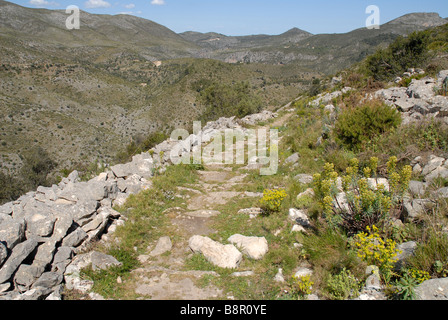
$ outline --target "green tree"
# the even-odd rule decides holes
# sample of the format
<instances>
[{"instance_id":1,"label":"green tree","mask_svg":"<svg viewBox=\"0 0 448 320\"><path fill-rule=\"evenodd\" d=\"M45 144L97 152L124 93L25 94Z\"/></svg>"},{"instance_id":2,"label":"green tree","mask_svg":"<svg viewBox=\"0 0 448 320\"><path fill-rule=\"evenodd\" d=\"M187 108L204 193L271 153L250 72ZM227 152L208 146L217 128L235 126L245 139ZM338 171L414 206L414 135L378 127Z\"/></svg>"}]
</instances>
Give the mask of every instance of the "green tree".
<instances>
[{"instance_id":1,"label":"green tree","mask_svg":"<svg viewBox=\"0 0 448 320\"><path fill-rule=\"evenodd\" d=\"M205 110L201 118L204 121L212 121L217 119L220 117L228 117L235 116L240 118L253 113L259 112L262 108L262 103L261 98L252 93L248 82L239 82L232 84L213 83L199 91L199 95L198 99L201 104L205 106Z\"/></svg>"},{"instance_id":2,"label":"green tree","mask_svg":"<svg viewBox=\"0 0 448 320\"><path fill-rule=\"evenodd\" d=\"M52 160L46 151L40 147L36 147L31 149L23 155L24 163L21 169L21 175L24 180L24 185L26 190L32 190L40 186L47 186L51 185L53 181L48 178L48 176L56 166L56 162Z\"/></svg>"}]
</instances>

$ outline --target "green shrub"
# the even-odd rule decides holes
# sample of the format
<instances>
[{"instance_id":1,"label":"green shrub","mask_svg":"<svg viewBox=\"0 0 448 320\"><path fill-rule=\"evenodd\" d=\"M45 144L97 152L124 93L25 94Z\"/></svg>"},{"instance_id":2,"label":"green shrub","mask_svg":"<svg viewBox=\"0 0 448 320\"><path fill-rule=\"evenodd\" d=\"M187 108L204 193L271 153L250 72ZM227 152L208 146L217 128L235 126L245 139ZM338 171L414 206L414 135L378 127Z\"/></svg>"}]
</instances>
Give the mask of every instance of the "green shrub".
<instances>
[{"instance_id":1,"label":"green shrub","mask_svg":"<svg viewBox=\"0 0 448 320\"><path fill-rule=\"evenodd\" d=\"M379 50L365 60L365 67L367 75L372 77L376 80L384 81L385 80L389 80L394 77L400 75L409 68L414 67L420 67L429 57L428 52L429 36L428 32L414 32L406 37L398 37L388 48Z\"/></svg>"},{"instance_id":2,"label":"green shrub","mask_svg":"<svg viewBox=\"0 0 448 320\"><path fill-rule=\"evenodd\" d=\"M403 300L414 300L416 296L415 290L418 284L417 280L415 278L408 274L404 274L397 282L396 280L395 288L398 299Z\"/></svg>"},{"instance_id":3,"label":"green shrub","mask_svg":"<svg viewBox=\"0 0 448 320\"><path fill-rule=\"evenodd\" d=\"M221 117L230 117L235 116L239 118L261 111L262 107L262 101L260 97L252 93L248 82L239 82L234 84L217 83L213 83L202 90L200 90L198 100L205 108L205 110L201 116L201 120L206 122L215 120Z\"/></svg>"},{"instance_id":4,"label":"green shrub","mask_svg":"<svg viewBox=\"0 0 448 320\"><path fill-rule=\"evenodd\" d=\"M355 298L359 295L359 291L360 287L358 279L352 274L350 270L343 268L339 274L335 275L330 274L326 282L326 291L329 298L333 300L345 300L351 298Z\"/></svg>"},{"instance_id":5,"label":"green shrub","mask_svg":"<svg viewBox=\"0 0 448 320\"><path fill-rule=\"evenodd\" d=\"M56 166L56 162L51 159L49 155L45 150L40 147L34 147L23 154L24 160L24 164L20 171L21 175L24 179L25 188L28 192L28 190L32 190L40 186L49 186L56 181L51 180L48 176Z\"/></svg>"},{"instance_id":6,"label":"green shrub","mask_svg":"<svg viewBox=\"0 0 448 320\"><path fill-rule=\"evenodd\" d=\"M3 172L0 172L0 205L15 200L21 196L25 191L23 188L23 183L16 178L12 175L8 174L4 174Z\"/></svg>"},{"instance_id":7,"label":"green shrub","mask_svg":"<svg viewBox=\"0 0 448 320\"><path fill-rule=\"evenodd\" d=\"M337 139L347 147L352 150L358 150L368 142L394 128L398 127L401 123L401 117L399 113L396 109L378 101L372 101L358 107L353 108L349 108L342 112L336 122L334 131Z\"/></svg>"}]
</instances>

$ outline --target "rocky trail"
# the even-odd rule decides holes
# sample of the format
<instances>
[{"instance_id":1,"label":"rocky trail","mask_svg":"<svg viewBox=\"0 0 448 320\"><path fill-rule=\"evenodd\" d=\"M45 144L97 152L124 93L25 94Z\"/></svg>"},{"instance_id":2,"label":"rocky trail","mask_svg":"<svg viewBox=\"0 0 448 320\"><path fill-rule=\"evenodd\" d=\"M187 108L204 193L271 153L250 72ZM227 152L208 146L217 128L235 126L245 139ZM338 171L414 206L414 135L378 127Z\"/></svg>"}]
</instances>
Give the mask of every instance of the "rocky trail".
<instances>
[{"instance_id":1,"label":"rocky trail","mask_svg":"<svg viewBox=\"0 0 448 320\"><path fill-rule=\"evenodd\" d=\"M236 186L243 186L248 183L244 181L248 174L246 168L233 170L232 166L221 164L206 165L203 170L198 170L199 180L196 184L178 188L189 193L185 202L186 209L176 207L168 209L166 213L170 219L171 224L175 227L176 241L171 241L169 236L162 237L152 247L148 247L148 254L140 255L139 259L142 263L142 267L133 271L137 277L128 285L133 288L139 299L172 300L232 299L232 297L225 296L222 290L212 285L204 287L197 285L199 279L205 275L219 277L218 273L211 271L185 270L185 261L193 255L189 240L196 236L206 237L216 232L213 226L213 217L220 215L219 207L236 198L252 197L261 198L263 194L254 192L242 192L234 191ZM287 113L281 117L276 118L272 124L258 127L266 129L284 124L291 114ZM250 270L238 270L233 274L240 276L251 274Z\"/></svg>"},{"instance_id":2,"label":"rocky trail","mask_svg":"<svg viewBox=\"0 0 448 320\"><path fill-rule=\"evenodd\" d=\"M148 257L144 255L138 258L144 263L142 267L134 271L138 275L134 284L136 293L144 299L167 300L179 299L198 300L223 298L221 289L211 286L201 288L196 285L198 279L204 275L209 274L217 276L216 272L202 271L185 271L185 260L193 254L189 246L188 240L195 235L206 236L214 233L212 217L221 214L216 209L217 205L224 204L229 200L242 194L230 190L236 183L246 176L231 174L225 167L218 171L200 171L200 180L199 187L205 190L203 194L192 186L191 191L192 196L187 201L187 211L177 208L169 209L168 215L172 223L176 228L176 233L178 240L173 243L165 241L166 246L158 252L150 251L149 256L157 254L157 260L145 261ZM161 238L153 250L162 247L161 243L168 238ZM169 255L164 254L165 250L170 250Z\"/></svg>"},{"instance_id":3,"label":"rocky trail","mask_svg":"<svg viewBox=\"0 0 448 320\"><path fill-rule=\"evenodd\" d=\"M207 123L205 127L181 141L166 140L147 152L134 156L130 163L114 165L90 181L81 181L76 170L57 185L42 187L0 207L0 300L62 300L64 290L76 291L95 299L105 299L93 291L94 282L82 276L82 270L89 266L95 271L123 264L114 257L95 250L97 244L105 247L115 240L114 234L118 227L132 223L125 214L114 210L126 204L128 198L143 191L151 192L157 172L162 174L173 164L170 155L174 149L179 156L191 155L193 146L209 146L217 133L221 136L226 129L240 130L244 137L250 137L252 129L282 128L295 113L288 103L276 113L265 111L241 119L223 118ZM276 222L257 219L262 210L258 207L240 206L234 204L257 204L263 193L254 191L257 175L250 175L263 167L262 158L248 155L244 165L206 163L194 171L197 176L195 183L178 183L176 191L165 196L176 198L176 206L169 207L161 214L170 221L168 231L154 239L138 257L140 264L137 269L131 269L130 276L113 278L127 294L122 299L157 300L176 300L235 299L232 290L223 290L222 281L232 282L232 278L246 279L256 287L261 275L270 283L276 282L278 291L285 279L275 263L289 254L297 259L301 245L291 233L304 231L311 224L306 211L290 207L288 215L280 216ZM408 88L379 89L374 95L397 107L406 122L418 121L423 118L438 118L447 123L448 98L435 93L433 88L448 72L444 71L435 79L413 80ZM433 180L448 177L448 160L446 155L421 155L411 161L413 173L421 177L421 181L410 181L409 188L410 197L404 200L404 213L407 220L416 219L440 197L448 198L448 187L442 187L427 194ZM447 278L427 280L420 287L420 294L424 297L445 299L448 284ZM378 276L372 273L367 279L359 299L375 300L385 299ZM321 94L309 105L323 105L334 119L335 107L330 104L333 99L352 89L345 88L340 91ZM309 264L304 260L287 272L298 277L314 273ZM412 255L417 245L413 240L399 244L404 253L399 262ZM310 173L290 177L306 187L313 179ZM292 167L297 166L300 156L297 152L283 160L282 164ZM206 268L192 267L191 262L199 256L209 264ZM223 225L222 217L234 225L223 234L219 227ZM263 264L265 255L277 251L267 266ZM256 236L250 235L247 231L252 223L257 227ZM346 194L338 186L338 199L345 200ZM296 196L310 195L314 191L309 188ZM253 141L247 138L244 142L245 150ZM228 276L213 270L231 271ZM229 221L237 216L244 216L242 220ZM221 155L223 160L229 150L223 150ZM231 211L231 215L225 215L224 210ZM247 298L244 291L239 297ZM307 299L318 298L315 294ZM384 178L384 186L389 182Z\"/></svg>"}]
</instances>

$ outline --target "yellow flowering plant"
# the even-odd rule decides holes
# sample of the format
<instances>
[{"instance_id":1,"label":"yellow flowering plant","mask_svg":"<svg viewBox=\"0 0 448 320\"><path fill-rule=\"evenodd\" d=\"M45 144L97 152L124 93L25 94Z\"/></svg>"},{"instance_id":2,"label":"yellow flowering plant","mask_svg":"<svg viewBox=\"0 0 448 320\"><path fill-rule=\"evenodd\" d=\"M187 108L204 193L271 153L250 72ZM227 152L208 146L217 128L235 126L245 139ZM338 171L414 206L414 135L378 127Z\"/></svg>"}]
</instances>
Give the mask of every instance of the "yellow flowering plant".
<instances>
[{"instance_id":1,"label":"yellow flowering plant","mask_svg":"<svg viewBox=\"0 0 448 320\"><path fill-rule=\"evenodd\" d=\"M403 167L401 171L397 172L397 157L391 157L388 162L387 166L389 181L389 188L383 184L378 183L378 158L372 157L367 165L360 170L359 160L355 158L350 160L350 166L346 168L346 174L340 177L341 186L345 194L347 203L343 205L340 202L338 196L338 174L334 170L334 165L329 163L325 164L323 172L313 175L313 187L316 198L321 206L323 214L327 222L331 226L341 225L349 231L349 233L355 234L360 231L365 231L366 226L378 225L391 215L397 209L401 208L404 194L408 188L412 173L412 168L408 166ZM372 186L369 180L375 181L376 187Z\"/></svg>"},{"instance_id":2,"label":"yellow flowering plant","mask_svg":"<svg viewBox=\"0 0 448 320\"><path fill-rule=\"evenodd\" d=\"M271 190L265 189L267 190L264 190L262 199L260 201L260 205L264 212L268 214L279 212L283 201L287 196L286 190L282 189L275 189Z\"/></svg>"},{"instance_id":3,"label":"yellow flowering plant","mask_svg":"<svg viewBox=\"0 0 448 320\"><path fill-rule=\"evenodd\" d=\"M384 273L389 273L393 268L397 259L397 255L402 252L397 247L397 243L390 239L384 239L380 236L378 228L374 225L371 227L367 226L366 228L367 232L359 232L353 239L352 247L354 248L359 258L370 265L376 265Z\"/></svg>"},{"instance_id":4,"label":"yellow flowering plant","mask_svg":"<svg viewBox=\"0 0 448 320\"><path fill-rule=\"evenodd\" d=\"M311 275L306 275L304 276L297 277L295 276L292 277L292 283L291 288L292 294L302 298L312 293L312 287L314 283L311 279Z\"/></svg>"}]
</instances>

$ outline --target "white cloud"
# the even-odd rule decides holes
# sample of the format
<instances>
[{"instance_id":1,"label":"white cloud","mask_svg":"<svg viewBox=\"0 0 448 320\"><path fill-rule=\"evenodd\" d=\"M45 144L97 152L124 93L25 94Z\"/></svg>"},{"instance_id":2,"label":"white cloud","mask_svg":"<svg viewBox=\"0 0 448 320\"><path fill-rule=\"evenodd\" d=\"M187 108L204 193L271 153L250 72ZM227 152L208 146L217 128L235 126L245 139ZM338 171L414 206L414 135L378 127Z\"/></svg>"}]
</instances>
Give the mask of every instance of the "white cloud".
<instances>
[{"instance_id":1,"label":"white cloud","mask_svg":"<svg viewBox=\"0 0 448 320\"><path fill-rule=\"evenodd\" d=\"M153 5L163 5L165 4L165 0L152 0L151 3Z\"/></svg>"},{"instance_id":2,"label":"white cloud","mask_svg":"<svg viewBox=\"0 0 448 320\"><path fill-rule=\"evenodd\" d=\"M59 4L55 2L51 2L44 0L30 0L29 3L30 4L39 7L55 6L59 6Z\"/></svg>"},{"instance_id":3,"label":"white cloud","mask_svg":"<svg viewBox=\"0 0 448 320\"><path fill-rule=\"evenodd\" d=\"M124 5L124 7L128 9L132 9L135 8L135 4L131 3L129 4Z\"/></svg>"},{"instance_id":4,"label":"white cloud","mask_svg":"<svg viewBox=\"0 0 448 320\"><path fill-rule=\"evenodd\" d=\"M88 8L106 8L111 6L111 4L106 1L102 0L89 0L85 2L85 6Z\"/></svg>"}]
</instances>

